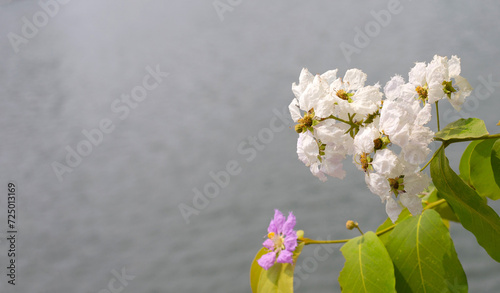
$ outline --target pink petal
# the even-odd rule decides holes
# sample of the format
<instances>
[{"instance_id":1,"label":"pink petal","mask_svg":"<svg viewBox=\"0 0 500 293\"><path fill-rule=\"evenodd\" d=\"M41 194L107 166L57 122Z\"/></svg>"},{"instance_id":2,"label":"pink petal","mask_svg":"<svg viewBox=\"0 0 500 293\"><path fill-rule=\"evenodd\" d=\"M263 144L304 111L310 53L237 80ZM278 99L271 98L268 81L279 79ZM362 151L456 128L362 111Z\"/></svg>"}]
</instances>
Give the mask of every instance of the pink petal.
<instances>
[{"instance_id":1,"label":"pink petal","mask_svg":"<svg viewBox=\"0 0 500 293\"><path fill-rule=\"evenodd\" d=\"M283 224L284 226L285 219L284 215L277 209L275 209L274 222L275 228L276 226L276 231L272 231L270 232L280 233L282 232ZM268 228L271 228L271 224L270 227Z\"/></svg>"},{"instance_id":2,"label":"pink petal","mask_svg":"<svg viewBox=\"0 0 500 293\"><path fill-rule=\"evenodd\" d=\"M263 246L270 250L274 250L274 243L271 239L267 239L263 242Z\"/></svg>"},{"instance_id":3,"label":"pink petal","mask_svg":"<svg viewBox=\"0 0 500 293\"><path fill-rule=\"evenodd\" d=\"M293 232L289 234L285 237L284 242L285 247L287 251L291 251L293 252L297 246L297 236L295 231L291 231Z\"/></svg>"},{"instance_id":4,"label":"pink petal","mask_svg":"<svg viewBox=\"0 0 500 293\"><path fill-rule=\"evenodd\" d=\"M280 263L288 263L293 264L293 257L292 259L293 253L291 252L286 250L282 250L284 251L281 251L277 259L277 262Z\"/></svg>"},{"instance_id":5,"label":"pink petal","mask_svg":"<svg viewBox=\"0 0 500 293\"><path fill-rule=\"evenodd\" d=\"M276 253L274 252L270 252L264 255L258 260L257 261L260 266L266 270L267 270L275 263L276 257Z\"/></svg>"},{"instance_id":6,"label":"pink petal","mask_svg":"<svg viewBox=\"0 0 500 293\"><path fill-rule=\"evenodd\" d=\"M294 227L296 223L296 219L292 212L290 212L286 221L283 226L283 234L287 235L291 233L292 232Z\"/></svg>"}]
</instances>

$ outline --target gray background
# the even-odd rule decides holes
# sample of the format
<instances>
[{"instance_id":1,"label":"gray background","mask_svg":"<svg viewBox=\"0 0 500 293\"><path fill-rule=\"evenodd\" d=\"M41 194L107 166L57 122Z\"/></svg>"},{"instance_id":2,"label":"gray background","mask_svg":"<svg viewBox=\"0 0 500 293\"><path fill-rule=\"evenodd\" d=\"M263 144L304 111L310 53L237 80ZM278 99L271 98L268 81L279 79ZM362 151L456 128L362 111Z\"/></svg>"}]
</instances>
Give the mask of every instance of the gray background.
<instances>
[{"instance_id":1,"label":"gray background","mask_svg":"<svg viewBox=\"0 0 500 293\"><path fill-rule=\"evenodd\" d=\"M320 183L296 157L296 135L290 118L283 129L274 132L250 160L248 138L264 134L272 121L281 126L274 111L282 112L292 99L291 84L297 81L302 66L317 74L338 67L340 77L348 68L359 68L368 74L368 84L385 83L394 73L406 76L415 61L430 61L434 54L462 57L462 74L477 89L482 78L500 81L499 53L500 5L494 1L400 1L400 10L347 61L339 46L343 43L353 45L357 27L362 30L375 20L372 13L387 9L389 1L117 1L72 1L58 5L59 11L15 52L8 35L22 35L23 17L31 21L41 8L37 1L3 1L0 10L0 138L0 176L3 188L0 198L0 286L2 292L90 293L104 291L115 278L113 272L124 270L135 278L127 282L122 292L250 292L248 274L251 261L261 245L274 208L296 213L297 227L313 239L357 237L356 231L345 231L345 220L358 220L363 230L374 230L386 218L383 203L366 189L362 174L346 160L347 179ZM500 286L500 268L462 227L453 223L450 232L468 277L470 292L492 292ZM296 279L297 292L340 292L337 279L344 262L338 246L332 251L308 246L299 260L304 273ZM101 119L110 119L115 127L60 183L50 165L54 162L64 163L68 150L86 138L81 131L96 128ZM6 284L6 184L12 179L18 184L17 286ZM234 159L242 170L187 224L178 209L181 203L192 205L194 192L213 181L208 172L218 172ZM146 66L158 66L170 75L123 119L111 111L112 102L142 83ZM499 85L493 85L491 94L483 100L473 97L460 116L483 118L491 132L498 133ZM440 104L443 125L459 118L447 103ZM465 144L446 150L455 168ZM225 3L232 8L219 15L213 3ZM498 213L500 204L491 203Z\"/></svg>"}]
</instances>

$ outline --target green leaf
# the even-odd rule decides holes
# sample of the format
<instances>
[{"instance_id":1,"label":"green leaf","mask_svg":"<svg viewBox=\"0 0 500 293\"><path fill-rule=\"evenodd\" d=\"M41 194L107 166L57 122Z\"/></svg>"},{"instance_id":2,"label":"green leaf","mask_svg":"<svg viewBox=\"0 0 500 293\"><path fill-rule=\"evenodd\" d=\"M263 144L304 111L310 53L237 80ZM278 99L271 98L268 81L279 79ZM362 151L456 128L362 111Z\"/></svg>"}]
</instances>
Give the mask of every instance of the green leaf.
<instances>
[{"instance_id":1,"label":"green leaf","mask_svg":"<svg viewBox=\"0 0 500 293\"><path fill-rule=\"evenodd\" d=\"M350 240L340 249L346 260L338 279L343 292L395 292L395 285L394 268L388 253L384 245L374 232L369 231L362 236L357 237Z\"/></svg>"},{"instance_id":2,"label":"green leaf","mask_svg":"<svg viewBox=\"0 0 500 293\"><path fill-rule=\"evenodd\" d=\"M443 220L444 221L451 221L458 222L460 221L446 201L445 203L439 204L440 205L434 207L433 210L437 211L440 215ZM435 186L431 184L426 191L427 193L423 198L422 196L422 200L428 204L432 203L442 198L439 194L438 190ZM446 226L446 222L445 223Z\"/></svg>"},{"instance_id":3,"label":"green leaf","mask_svg":"<svg viewBox=\"0 0 500 293\"><path fill-rule=\"evenodd\" d=\"M377 228L376 232L379 232L391 226L400 222L404 219L411 216L411 214L408 210L407 208L404 208L398 217L398 218L394 224L391 219L389 217ZM384 245L386 244L389 238L389 236L392 231L392 230L378 236Z\"/></svg>"},{"instance_id":4,"label":"green leaf","mask_svg":"<svg viewBox=\"0 0 500 293\"><path fill-rule=\"evenodd\" d=\"M397 225L391 234L387 249L394 264L396 279L396 286L397 292L467 292L467 278L459 261L451 238L447 229L437 212L429 209L424 211L422 215L407 218Z\"/></svg>"},{"instance_id":5,"label":"green leaf","mask_svg":"<svg viewBox=\"0 0 500 293\"><path fill-rule=\"evenodd\" d=\"M489 207L475 191L470 187L451 169L449 165L443 149L441 149L432 162L430 167L432 179L441 196L447 201L457 216L464 227L475 235L477 241L487 252L490 256L498 262L500 262L500 249L497 248L500 241L500 218L491 207Z\"/></svg>"},{"instance_id":6,"label":"green leaf","mask_svg":"<svg viewBox=\"0 0 500 293\"><path fill-rule=\"evenodd\" d=\"M470 142L468 146L462 155L459 166L460 176L465 182L471 186L472 186L472 184L470 180L470 163L471 155L474 149L482 140L478 140Z\"/></svg>"},{"instance_id":7,"label":"green leaf","mask_svg":"<svg viewBox=\"0 0 500 293\"><path fill-rule=\"evenodd\" d=\"M490 198L496 200L500 198L500 188L497 184L493 171L492 158L492 148L496 141L500 141L500 140L487 139L477 144L472 153L470 159L470 180L477 193L481 196ZM496 169L500 169L500 165L495 165Z\"/></svg>"},{"instance_id":8,"label":"green leaf","mask_svg":"<svg viewBox=\"0 0 500 293\"><path fill-rule=\"evenodd\" d=\"M257 292L257 290L261 274L264 270L257 262L258 259L265 254L269 252L265 247L262 247L258 252L255 257L251 265L250 274L250 282L251 288L253 293Z\"/></svg>"},{"instance_id":9,"label":"green leaf","mask_svg":"<svg viewBox=\"0 0 500 293\"><path fill-rule=\"evenodd\" d=\"M463 118L449 124L444 128L440 131L435 134L435 137L437 140L446 141L457 139L475 138L487 135L489 134L486 128L485 124L483 120L476 118L464 119Z\"/></svg>"},{"instance_id":10,"label":"green leaf","mask_svg":"<svg viewBox=\"0 0 500 293\"><path fill-rule=\"evenodd\" d=\"M269 252L265 247L261 248L253 260L250 271L250 284L253 293L269 293L273 292L280 293L293 293L293 277L296 261L302 250L305 242L299 242L298 245L293 254L293 258L294 264L288 264L276 263L270 268L268 270L264 270L256 261L263 255Z\"/></svg>"},{"instance_id":11,"label":"green leaf","mask_svg":"<svg viewBox=\"0 0 500 293\"><path fill-rule=\"evenodd\" d=\"M491 157L491 164L494 175L495 182L496 182L499 187L500 185L500 140L497 140L493 146L492 148Z\"/></svg>"}]
</instances>

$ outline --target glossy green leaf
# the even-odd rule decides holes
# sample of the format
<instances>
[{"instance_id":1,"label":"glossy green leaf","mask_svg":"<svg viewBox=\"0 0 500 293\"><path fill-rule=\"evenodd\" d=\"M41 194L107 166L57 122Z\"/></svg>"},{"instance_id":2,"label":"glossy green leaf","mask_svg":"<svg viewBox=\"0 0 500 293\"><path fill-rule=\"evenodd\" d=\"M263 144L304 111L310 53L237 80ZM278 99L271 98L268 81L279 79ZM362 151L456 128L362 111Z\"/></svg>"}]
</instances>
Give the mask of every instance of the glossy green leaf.
<instances>
[{"instance_id":1,"label":"glossy green leaf","mask_svg":"<svg viewBox=\"0 0 500 293\"><path fill-rule=\"evenodd\" d=\"M500 188L496 183L493 171L491 159L492 149L493 146L497 140L487 139L477 144L472 153L470 159L470 180L477 193L481 196L490 198L496 200L500 198ZM496 164L496 168L500 168L500 166Z\"/></svg>"},{"instance_id":2,"label":"glossy green leaf","mask_svg":"<svg viewBox=\"0 0 500 293\"><path fill-rule=\"evenodd\" d=\"M430 209L425 211L420 215L407 218L397 225L391 234L387 246L387 250L394 264L396 279L396 286L397 292L435 292L439 293L444 292L467 292L467 278L459 261L451 238L449 232L436 211Z\"/></svg>"},{"instance_id":3,"label":"glossy green leaf","mask_svg":"<svg viewBox=\"0 0 500 293\"><path fill-rule=\"evenodd\" d=\"M287 264L275 263L272 267L265 271L256 261L263 255L269 252L266 248L262 248L256 255L252 263L250 271L250 281L252 292L257 293L293 293L293 277L296 261L302 250L305 242L299 242L299 243L293 254L293 258L294 264Z\"/></svg>"},{"instance_id":4,"label":"glossy green leaf","mask_svg":"<svg viewBox=\"0 0 500 293\"><path fill-rule=\"evenodd\" d=\"M262 247L258 252L255 257L251 265L250 274L250 282L251 288L253 293L257 292L257 290L261 274L264 270L257 262L258 259L265 254L269 252L268 251L265 247Z\"/></svg>"},{"instance_id":5,"label":"glossy green leaf","mask_svg":"<svg viewBox=\"0 0 500 293\"><path fill-rule=\"evenodd\" d=\"M388 253L384 245L378 237L374 233L370 231L361 236L351 239L340 249L346 260L338 279L343 292L372 292L376 293L383 292L395 292L395 285L394 268Z\"/></svg>"},{"instance_id":6,"label":"glossy green leaf","mask_svg":"<svg viewBox=\"0 0 500 293\"><path fill-rule=\"evenodd\" d=\"M433 210L437 211L440 215L443 220L444 221L451 221L458 222L460 221L446 201L443 203L434 207ZM439 200L442 198L439 194L438 190L432 183L426 191L427 193L423 198L422 196L422 200L428 204L430 204ZM445 223L446 226L446 222Z\"/></svg>"},{"instance_id":7,"label":"glossy green leaf","mask_svg":"<svg viewBox=\"0 0 500 293\"><path fill-rule=\"evenodd\" d=\"M437 140L446 141L457 139L475 138L487 135L489 134L486 128L484 121L480 119L476 118L472 118L464 119L463 118L449 124L444 128L440 131L435 134L435 137Z\"/></svg>"},{"instance_id":8,"label":"glossy green leaf","mask_svg":"<svg viewBox=\"0 0 500 293\"><path fill-rule=\"evenodd\" d=\"M471 186L472 186L472 184L470 180L470 163L471 155L474 149L482 140L478 140L470 142L468 146L462 155L459 166L460 176L465 182Z\"/></svg>"},{"instance_id":9,"label":"glossy green leaf","mask_svg":"<svg viewBox=\"0 0 500 293\"><path fill-rule=\"evenodd\" d=\"M432 179L441 196L447 201L457 216L464 227L475 235L477 241L487 252L496 261L500 262L500 249L497 248L500 241L500 218L491 207L489 207L481 197L458 176L450 167L443 149L441 149L432 162L430 167Z\"/></svg>"},{"instance_id":10,"label":"glossy green leaf","mask_svg":"<svg viewBox=\"0 0 500 293\"><path fill-rule=\"evenodd\" d=\"M491 164L494 176L495 181L500 187L500 140L497 140L493 146L492 148L491 157Z\"/></svg>"},{"instance_id":11,"label":"glossy green leaf","mask_svg":"<svg viewBox=\"0 0 500 293\"><path fill-rule=\"evenodd\" d=\"M404 208L398 217L397 221L394 224L392 221L389 217L377 228L376 232L379 232L402 221L404 219L411 216L411 214L408 210L407 208ZM389 236L392 231L392 230L378 236L381 241L382 241L384 245L386 244L389 238Z\"/></svg>"}]
</instances>

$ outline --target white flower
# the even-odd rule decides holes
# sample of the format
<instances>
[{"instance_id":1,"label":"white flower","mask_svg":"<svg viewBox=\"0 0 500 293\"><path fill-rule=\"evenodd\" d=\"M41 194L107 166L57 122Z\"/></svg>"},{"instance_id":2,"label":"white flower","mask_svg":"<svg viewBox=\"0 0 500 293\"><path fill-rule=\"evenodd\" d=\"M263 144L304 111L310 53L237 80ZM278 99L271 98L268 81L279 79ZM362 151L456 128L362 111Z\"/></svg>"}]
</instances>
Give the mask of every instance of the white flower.
<instances>
[{"instance_id":1,"label":"white flower","mask_svg":"<svg viewBox=\"0 0 500 293\"><path fill-rule=\"evenodd\" d=\"M328 119L318 123L318 124L314 126L314 136L329 147L332 152L340 153L344 156L347 154L352 154L353 146L353 140L347 132L346 134L347 128L345 124L337 123L332 119Z\"/></svg>"},{"instance_id":2,"label":"white flower","mask_svg":"<svg viewBox=\"0 0 500 293\"><path fill-rule=\"evenodd\" d=\"M386 212L389 217L393 223L398 219L398 217L402 210L402 207L391 197L390 196L387 200L386 205Z\"/></svg>"},{"instance_id":3,"label":"white flower","mask_svg":"<svg viewBox=\"0 0 500 293\"><path fill-rule=\"evenodd\" d=\"M412 215L416 215L421 214L423 209L421 200L418 196L429 184L431 180L427 175L421 172L416 172L404 176L404 187L405 193L401 193L399 196L399 199L402 205L408 209Z\"/></svg>"},{"instance_id":4,"label":"white flower","mask_svg":"<svg viewBox=\"0 0 500 293\"><path fill-rule=\"evenodd\" d=\"M383 149L376 152L372 165L375 171L379 174L383 175L387 178L393 178L398 176L402 174L403 170L403 166L398 157L391 150L387 149Z\"/></svg>"},{"instance_id":5,"label":"white flower","mask_svg":"<svg viewBox=\"0 0 500 293\"><path fill-rule=\"evenodd\" d=\"M401 94L401 87L405 84L404 80L401 76L397 75L396 75L391 78L391 80L387 82L384 88L384 92L387 99L388 100L394 100L400 98Z\"/></svg>"},{"instance_id":6,"label":"white flower","mask_svg":"<svg viewBox=\"0 0 500 293\"><path fill-rule=\"evenodd\" d=\"M404 159L414 165L418 165L425 162L426 159L431 150L428 147L434 136L434 132L430 128L418 125L413 125L411 131L409 138L409 143L402 147L402 152Z\"/></svg>"},{"instance_id":7,"label":"white flower","mask_svg":"<svg viewBox=\"0 0 500 293\"><path fill-rule=\"evenodd\" d=\"M431 106L428 104L421 108L418 101L414 100L410 102L406 102L398 100L386 101L381 111L379 125L380 130L386 135L389 136L390 141L404 148L404 147L410 143L417 143L422 146L425 151L427 146L432 140L434 133L427 127L422 126L430 121L431 115Z\"/></svg>"},{"instance_id":8,"label":"white flower","mask_svg":"<svg viewBox=\"0 0 500 293\"><path fill-rule=\"evenodd\" d=\"M343 169L343 161L346 156L334 151L330 152L328 145L325 150L325 155L322 162L320 170L324 173L332 177L335 177L341 179L345 178L346 173Z\"/></svg>"},{"instance_id":9,"label":"white flower","mask_svg":"<svg viewBox=\"0 0 500 293\"><path fill-rule=\"evenodd\" d=\"M356 114L362 117L362 116L376 112L379 108L381 103L382 95L379 89L381 87L377 84L372 86L363 86L368 76L359 69L349 69L346 73L343 79L339 78L332 82L330 86L330 94L336 105L337 105L335 114L344 119L349 116L346 114Z\"/></svg>"},{"instance_id":10,"label":"white flower","mask_svg":"<svg viewBox=\"0 0 500 293\"><path fill-rule=\"evenodd\" d=\"M292 89L298 102L293 102L299 109L306 112L312 109L314 109L316 117L325 118L333 114L334 108L334 99L329 95L330 83L336 79L337 70L330 70L320 75L313 76L305 67L301 72L298 85L293 82ZM297 111L294 109L290 109L292 116L296 118Z\"/></svg>"},{"instance_id":11,"label":"white flower","mask_svg":"<svg viewBox=\"0 0 500 293\"><path fill-rule=\"evenodd\" d=\"M299 159L307 166L309 167L312 174L319 178L323 182L327 180L325 174L342 179L345 177L345 172L343 169L343 161L345 157L345 153L337 148L333 145L325 145L324 155L320 155L320 152L318 142L310 132L300 133L297 143L297 151Z\"/></svg>"},{"instance_id":12,"label":"white flower","mask_svg":"<svg viewBox=\"0 0 500 293\"><path fill-rule=\"evenodd\" d=\"M391 188L388 181L386 176L376 173L366 173L365 176L365 181L368 187L371 192L377 195L381 198L382 202L384 202L390 197L391 193Z\"/></svg>"},{"instance_id":13,"label":"white flower","mask_svg":"<svg viewBox=\"0 0 500 293\"><path fill-rule=\"evenodd\" d=\"M401 209L397 202L400 202L402 206L407 207L412 215L420 214L422 211L422 206L420 198L418 196L430 182L430 178L425 174L419 171L418 166L414 165L410 162L404 160L403 156L397 157L390 149L384 149L376 152L375 158L372 163L375 172L365 174L365 180L370 190L381 198L382 202L386 202L386 212L394 223ZM397 196L398 201L392 199L393 194Z\"/></svg>"},{"instance_id":14,"label":"white flower","mask_svg":"<svg viewBox=\"0 0 500 293\"><path fill-rule=\"evenodd\" d=\"M420 193L430 184L431 180L425 173L417 171L409 174L406 174L404 178L404 189L406 192L406 194L413 195L415 195Z\"/></svg>"},{"instance_id":15,"label":"white flower","mask_svg":"<svg viewBox=\"0 0 500 293\"><path fill-rule=\"evenodd\" d=\"M390 219L394 222L396 221L399 215L402 210L402 208L393 198L391 194L391 188L387 179L385 176L375 173L365 174L365 181L371 192L377 194L381 199L381 201L386 203L386 212Z\"/></svg>"},{"instance_id":16,"label":"white flower","mask_svg":"<svg viewBox=\"0 0 500 293\"><path fill-rule=\"evenodd\" d=\"M414 112L414 108L408 103L397 101L386 101L381 109L380 116L379 127L382 132L389 137L392 142L400 146L408 144L411 127L416 118L416 114Z\"/></svg>"},{"instance_id":17,"label":"white flower","mask_svg":"<svg viewBox=\"0 0 500 293\"><path fill-rule=\"evenodd\" d=\"M425 67L425 63L419 62L410 70L409 77L409 82L420 95L427 99L430 104L434 103L439 100L447 97L454 108L459 111L465 99L472 92L472 88L466 79L459 75L461 71L460 60L457 56L452 56L450 60L446 57L435 55L432 61ZM453 84L452 79L455 81Z\"/></svg>"},{"instance_id":18,"label":"white flower","mask_svg":"<svg viewBox=\"0 0 500 293\"><path fill-rule=\"evenodd\" d=\"M318 145L316 141L310 132L299 133L299 137L297 143L297 153L299 158L305 165L309 167L315 164L319 164L319 158L318 160L319 153L319 149Z\"/></svg>"},{"instance_id":19,"label":"white flower","mask_svg":"<svg viewBox=\"0 0 500 293\"><path fill-rule=\"evenodd\" d=\"M294 122L298 122L299 119L302 118L301 112L299 106L298 100L295 97L289 105L288 108L290 112L292 119Z\"/></svg>"},{"instance_id":20,"label":"white flower","mask_svg":"<svg viewBox=\"0 0 500 293\"><path fill-rule=\"evenodd\" d=\"M299 99L305 90L312 82L314 78L314 76L305 68L303 68L300 74L299 79L299 83L298 85L294 83L292 85L292 90L296 98Z\"/></svg>"},{"instance_id":21,"label":"white flower","mask_svg":"<svg viewBox=\"0 0 500 293\"><path fill-rule=\"evenodd\" d=\"M409 83L410 83L416 86L420 86L424 87L427 82L426 83L427 65L423 62L417 62L414 67L410 70L409 75Z\"/></svg>"},{"instance_id":22,"label":"white flower","mask_svg":"<svg viewBox=\"0 0 500 293\"><path fill-rule=\"evenodd\" d=\"M362 116L374 113L380 108L382 98L382 94L380 91L380 86L377 84L373 86L368 86L361 88L355 92L351 98L353 102L349 103L350 106L350 113L355 113Z\"/></svg>"},{"instance_id":23,"label":"white flower","mask_svg":"<svg viewBox=\"0 0 500 293\"><path fill-rule=\"evenodd\" d=\"M355 154L359 154L366 153L368 154L373 152L375 147L374 140L380 137L380 133L378 129L371 124L369 126L361 128L354 138L354 148Z\"/></svg>"}]
</instances>

